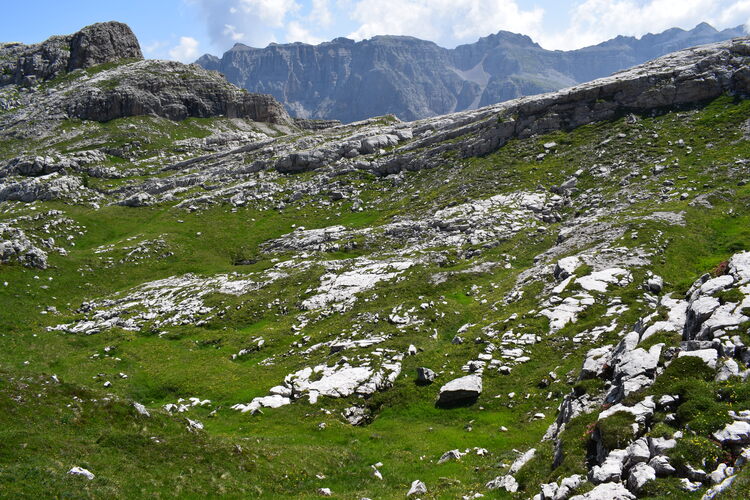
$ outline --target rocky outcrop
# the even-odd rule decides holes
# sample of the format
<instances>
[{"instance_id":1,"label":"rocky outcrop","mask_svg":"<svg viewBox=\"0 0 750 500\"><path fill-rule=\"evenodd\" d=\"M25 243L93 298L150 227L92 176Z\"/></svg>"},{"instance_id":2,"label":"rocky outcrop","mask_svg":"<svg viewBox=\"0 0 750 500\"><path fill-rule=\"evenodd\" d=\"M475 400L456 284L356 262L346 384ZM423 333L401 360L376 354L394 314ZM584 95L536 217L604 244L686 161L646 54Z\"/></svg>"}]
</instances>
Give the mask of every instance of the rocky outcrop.
<instances>
[{"instance_id":1,"label":"rocky outcrop","mask_svg":"<svg viewBox=\"0 0 750 500\"><path fill-rule=\"evenodd\" d=\"M124 61L119 65L101 70L92 75L79 72L30 101L29 105L4 115L0 128L8 129L18 124L73 118L102 121L131 116L152 115L177 120L193 117L201 118L221 116L294 126L293 121L282 106L270 95L252 94L229 83L219 74L197 66L165 61L131 61L143 58L137 40L128 26L120 22L93 24L72 35L52 38L38 45L5 44L0 49L0 77L0 84L21 83L33 86L34 82L51 79L64 73L109 62ZM332 126L332 123L309 123L310 128ZM30 131L34 136L48 127L41 123L40 128Z\"/></svg>"},{"instance_id":2,"label":"rocky outcrop","mask_svg":"<svg viewBox=\"0 0 750 500\"><path fill-rule=\"evenodd\" d=\"M342 37L315 46L301 43L273 44L263 49L237 44L220 58L207 54L195 61L202 66L225 74L230 82L254 92L270 93L283 103L292 114L300 118L336 119L348 122L391 113L407 121L485 106L527 95L549 92L604 76L680 49L745 35L741 26L719 32L704 23L689 31L674 29L640 38L618 37L598 45L567 52L545 50L526 36L502 31L454 49L444 49L431 42L403 36L380 36L358 42Z\"/></svg>"},{"instance_id":3,"label":"rocky outcrop","mask_svg":"<svg viewBox=\"0 0 750 500\"><path fill-rule=\"evenodd\" d=\"M740 371L738 363L750 361L750 352L739 334L750 319L747 314L750 303L750 252L741 252L732 256L723 266L723 274L713 277L707 274L696 281L688 291L684 300L673 299L668 295L661 298L659 304L667 312L665 320L655 321L653 315L640 321L618 344L590 349L580 374L581 379L598 377L606 381L604 400L608 406L602 407L591 436L589 480L605 489L627 487L626 491L635 495L658 476L681 475L684 479L719 484L734 474L735 469L724 464L709 475L686 466L673 466L668 455L682 437L682 431L675 432L672 439L645 435L656 411L671 413L681 404L680 395L645 396L636 404L622 402L625 397L651 385L670 364L679 358L694 357L704 362L709 369L717 370L716 380L748 379L750 370ZM729 410L730 422L710 436L736 457L743 453L742 448L750 444L750 410ZM570 420L583 413L594 411L598 405L592 405L590 396L573 391L561 403L557 421L551 425L545 438L556 437ZM611 416L625 414L632 422L633 434L630 442L620 449L608 449L604 442L600 424ZM664 344L658 343L647 349L637 346L659 332L670 332L682 334L681 346L669 348L662 356ZM556 444L556 453L563 453L559 439ZM744 466L744 460L737 459L736 468ZM557 458L553 467L560 464Z\"/></svg>"},{"instance_id":4,"label":"rocky outcrop","mask_svg":"<svg viewBox=\"0 0 750 500\"><path fill-rule=\"evenodd\" d=\"M68 64L68 71L80 68L85 68L126 58L143 59L138 40L128 25L117 22L109 22L107 23L99 23L86 27L72 35L70 43L70 58Z\"/></svg>"},{"instance_id":5,"label":"rocky outcrop","mask_svg":"<svg viewBox=\"0 0 750 500\"><path fill-rule=\"evenodd\" d=\"M424 385L433 383L437 376L437 375L434 371L426 367L417 367L417 382Z\"/></svg>"},{"instance_id":6,"label":"rocky outcrop","mask_svg":"<svg viewBox=\"0 0 750 500\"><path fill-rule=\"evenodd\" d=\"M0 264L6 264L17 262L27 267L43 269L48 268L47 253L33 244L22 230L10 226L6 224L0 224Z\"/></svg>"},{"instance_id":7,"label":"rocky outcrop","mask_svg":"<svg viewBox=\"0 0 750 500\"><path fill-rule=\"evenodd\" d=\"M251 119L257 121L292 126L293 122L282 106L272 96L249 93L230 84L215 72L205 70L195 65L186 65L175 62L149 60L126 64L102 71L91 77L80 77L62 86L58 91L49 93L41 97L30 106L4 117L9 126L25 123L30 120L54 120L73 117L87 120L106 121L127 116L152 115L177 120L193 117L203 118L220 116Z\"/></svg>"},{"instance_id":8,"label":"rocky outcrop","mask_svg":"<svg viewBox=\"0 0 750 500\"><path fill-rule=\"evenodd\" d=\"M90 25L71 35L52 37L42 43L31 45L12 43L0 44L0 85L13 84L28 84L38 81L44 81L74 70L123 59L144 59L137 39L130 28L125 24L117 22L107 22Z\"/></svg>"},{"instance_id":9,"label":"rocky outcrop","mask_svg":"<svg viewBox=\"0 0 750 500\"><path fill-rule=\"evenodd\" d=\"M322 130L340 125L342 123L338 120L325 120L307 119L295 118L294 121L295 126L303 130L310 130L315 131Z\"/></svg>"},{"instance_id":10,"label":"rocky outcrop","mask_svg":"<svg viewBox=\"0 0 750 500\"><path fill-rule=\"evenodd\" d=\"M411 143L407 149L421 149L411 155L404 151L396 157L383 158L374 168L383 174L394 173L404 169L416 170L430 166L434 155L441 155L453 150L461 157L479 156L493 152L513 138L523 138L559 130L569 130L591 123L611 119L629 113L650 113L687 105L695 105L728 93L750 95L750 39L743 38L680 51L620 73L561 91L534 97L528 97L470 112L448 115L437 121L418 122L412 127L415 137L423 137ZM467 135L471 139L435 146L440 142Z\"/></svg>"},{"instance_id":11,"label":"rocky outcrop","mask_svg":"<svg viewBox=\"0 0 750 500\"><path fill-rule=\"evenodd\" d=\"M309 367L287 375L281 385L271 388L269 396L257 397L247 404L238 403L232 406L234 410L256 414L262 407L273 408L289 404L293 401L306 396L311 404L315 404L321 396L332 398L345 398L353 395L368 396L391 387L401 372L401 363L403 355L377 350L377 357L382 358L379 367L370 367L369 363L359 366L350 366L347 362L330 368L325 365ZM358 409L345 411L344 417L354 425L362 424L369 416Z\"/></svg>"},{"instance_id":12,"label":"rocky outcrop","mask_svg":"<svg viewBox=\"0 0 750 500\"><path fill-rule=\"evenodd\" d=\"M43 176L16 181L10 180L0 184L0 201L21 201L26 202L68 199L75 201L80 201L90 194L87 189L83 187L80 178L72 176L61 176L58 172Z\"/></svg>"},{"instance_id":13,"label":"rocky outcrop","mask_svg":"<svg viewBox=\"0 0 750 500\"><path fill-rule=\"evenodd\" d=\"M267 169L286 174L330 168L330 178L355 169L370 171L383 177L395 173L394 182L403 182L402 171L437 167L446 163L446 157L457 159L492 153L511 140L614 118L627 113L646 115L679 106L693 106L727 92L741 95L750 92L750 40L739 39L679 52L616 75L551 94L525 98L472 111L409 123L381 119L335 127L291 138L254 140L225 150L166 165L163 171L177 171L175 175L140 180L117 190L118 203L144 192L154 197L156 204L175 190L191 186L211 184L225 186L202 194L198 203L205 204L222 200L240 206L252 198L266 199L276 185L267 183L253 184L253 191L232 184ZM216 73L174 63L143 61L103 71L92 77L67 84L60 92L35 97L35 105L0 115L0 134L49 134L49 127L40 128L44 118L67 118L66 105L86 116L97 116L109 97L124 103L125 96L134 95L120 111L166 113L171 117L184 116L198 109L202 113L227 111L224 103L212 104L217 94L244 99L241 91L223 82ZM497 224L505 215L494 211L492 200L486 200L498 220L474 217L471 223L462 220L472 211L485 208L472 205L458 218L444 217L434 220L400 221L389 224L385 236L397 240L427 240L432 234L443 240L449 231L458 230L478 243L506 236L515 225ZM567 195L547 196L547 201L523 207L535 213L515 216L515 220L529 220L529 214L547 224L556 222ZM168 89L151 91L138 88L160 75L131 75L151 68L176 84L178 91ZM282 107L273 101L256 115L259 119L286 120ZM328 234L311 249L316 251L336 245L344 247L351 243L334 234ZM295 234L284 247L299 249L306 240ZM355 194L336 191L329 196L349 198L359 207ZM296 196L319 194L319 188L303 188ZM192 86L204 78L210 84L192 94ZM598 224L587 227L586 232L603 230ZM561 278L573 270L560 268L557 272ZM584 304L577 303L559 306L580 309ZM571 246L580 236L569 235L567 242ZM118 86L117 79L126 77L132 81ZM187 199L184 208L195 203ZM85 97L76 96L78 88ZM142 103L156 103L150 108Z\"/></svg>"},{"instance_id":14,"label":"rocky outcrop","mask_svg":"<svg viewBox=\"0 0 750 500\"><path fill-rule=\"evenodd\" d=\"M190 117L226 116L232 118L248 118L258 121L277 123L290 123L289 117L283 109L271 96L248 93L229 84L218 75L195 66L187 66L180 63L160 61L145 61L108 71L93 85L84 85L76 92L63 100L62 105L68 115L83 119L106 121L122 117L152 114L175 120L180 120Z\"/></svg>"}]
</instances>

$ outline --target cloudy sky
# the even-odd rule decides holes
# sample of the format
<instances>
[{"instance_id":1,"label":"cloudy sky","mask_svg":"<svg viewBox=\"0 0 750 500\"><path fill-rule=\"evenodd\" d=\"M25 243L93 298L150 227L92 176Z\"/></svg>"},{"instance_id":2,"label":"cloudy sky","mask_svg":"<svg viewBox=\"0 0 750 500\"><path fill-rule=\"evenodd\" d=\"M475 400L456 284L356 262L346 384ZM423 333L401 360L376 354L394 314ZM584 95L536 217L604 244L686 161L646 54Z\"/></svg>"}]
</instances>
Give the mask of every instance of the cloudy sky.
<instances>
[{"instance_id":1,"label":"cloudy sky","mask_svg":"<svg viewBox=\"0 0 750 500\"><path fill-rule=\"evenodd\" d=\"M281 43L298 41L316 43L342 36L360 40L382 34L409 35L434 41L446 48L473 41L501 29L526 34L548 49L572 49L601 42L619 34L637 36L674 27L689 29L704 20L719 29L750 24L750 0L125 0L28 0L4 4L0 23L0 41L38 42L54 34L71 33L85 25L100 21L117 20L130 24L140 41L146 57L174 59L190 62L207 52L219 55L238 42L262 48L272 42Z\"/></svg>"}]
</instances>

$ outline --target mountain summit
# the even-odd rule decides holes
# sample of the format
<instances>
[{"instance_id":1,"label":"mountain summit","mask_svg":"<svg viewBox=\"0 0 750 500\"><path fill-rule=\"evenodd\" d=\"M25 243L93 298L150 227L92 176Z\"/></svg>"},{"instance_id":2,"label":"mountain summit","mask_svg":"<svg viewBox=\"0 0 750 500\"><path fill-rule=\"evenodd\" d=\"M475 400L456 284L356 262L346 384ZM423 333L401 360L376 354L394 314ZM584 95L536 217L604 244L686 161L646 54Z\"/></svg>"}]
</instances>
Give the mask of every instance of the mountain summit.
<instances>
[{"instance_id":1,"label":"mountain summit","mask_svg":"<svg viewBox=\"0 0 750 500\"><path fill-rule=\"evenodd\" d=\"M71 35L54 36L43 42L31 45L16 43L0 43L0 86L11 83L28 85L36 81L48 80L66 72L124 59L143 59L139 42L128 25L112 21L90 25Z\"/></svg>"},{"instance_id":2,"label":"mountain summit","mask_svg":"<svg viewBox=\"0 0 750 500\"><path fill-rule=\"evenodd\" d=\"M254 48L238 43L220 58L206 54L196 61L200 66L222 72L230 82L254 92L270 93L283 103L292 114L302 118L336 119L349 122L387 113L409 120L475 108L523 96L547 92L602 77L679 49L744 36L743 27L717 31L705 22L688 31L676 28L638 38L621 36L597 45L567 52L545 50L527 36L502 31L454 49L445 49L431 42L404 36L380 36L357 42L342 37L317 45L300 43L272 44L265 48Z\"/></svg>"}]
</instances>

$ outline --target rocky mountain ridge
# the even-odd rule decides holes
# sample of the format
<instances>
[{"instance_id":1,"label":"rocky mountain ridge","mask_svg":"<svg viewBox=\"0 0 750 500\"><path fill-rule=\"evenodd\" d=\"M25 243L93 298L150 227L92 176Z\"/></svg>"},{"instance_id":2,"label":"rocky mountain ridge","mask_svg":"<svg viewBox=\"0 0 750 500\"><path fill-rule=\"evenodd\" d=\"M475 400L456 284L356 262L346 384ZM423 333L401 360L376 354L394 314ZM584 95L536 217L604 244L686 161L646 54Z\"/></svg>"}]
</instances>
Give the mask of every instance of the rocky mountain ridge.
<instances>
[{"instance_id":1,"label":"rocky mountain ridge","mask_svg":"<svg viewBox=\"0 0 750 500\"><path fill-rule=\"evenodd\" d=\"M745 30L741 26L719 32L704 22L689 31L674 29L640 38L618 37L598 45L566 52L545 50L526 36L502 32L482 38L476 43L445 49L431 42L410 37L380 36L357 42L342 37L316 46L305 44L273 44L263 49L237 44L220 58L208 54L195 61L205 68L220 71L234 84L252 91L273 94L295 116L302 118L336 119L349 122L389 113L407 121L485 106L526 95L552 91L605 76L679 49L743 36Z\"/></svg>"}]
</instances>

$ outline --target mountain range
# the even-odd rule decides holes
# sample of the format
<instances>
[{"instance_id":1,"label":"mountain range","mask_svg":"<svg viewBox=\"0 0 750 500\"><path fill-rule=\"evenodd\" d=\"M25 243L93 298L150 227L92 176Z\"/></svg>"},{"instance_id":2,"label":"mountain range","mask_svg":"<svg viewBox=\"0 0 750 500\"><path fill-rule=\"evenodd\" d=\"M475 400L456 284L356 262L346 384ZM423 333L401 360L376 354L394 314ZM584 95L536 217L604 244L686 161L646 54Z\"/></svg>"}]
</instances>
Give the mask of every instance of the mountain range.
<instances>
[{"instance_id":1,"label":"mountain range","mask_svg":"<svg viewBox=\"0 0 750 500\"><path fill-rule=\"evenodd\" d=\"M480 107L524 96L552 91L605 76L680 49L742 36L746 33L743 26L718 31L705 22L688 31L677 28L639 38L620 36L597 45L569 51L546 50L529 37L504 31L481 38L477 42L447 49L429 41L406 36L380 36L357 42L343 37L317 45L300 43L272 44L265 48L254 48L238 43L220 58L207 54L195 61L203 67L223 73L230 82L253 92L271 94L286 106L289 112L299 118L334 119L349 122L391 113L406 121Z\"/></svg>"}]
</instances>

